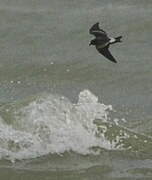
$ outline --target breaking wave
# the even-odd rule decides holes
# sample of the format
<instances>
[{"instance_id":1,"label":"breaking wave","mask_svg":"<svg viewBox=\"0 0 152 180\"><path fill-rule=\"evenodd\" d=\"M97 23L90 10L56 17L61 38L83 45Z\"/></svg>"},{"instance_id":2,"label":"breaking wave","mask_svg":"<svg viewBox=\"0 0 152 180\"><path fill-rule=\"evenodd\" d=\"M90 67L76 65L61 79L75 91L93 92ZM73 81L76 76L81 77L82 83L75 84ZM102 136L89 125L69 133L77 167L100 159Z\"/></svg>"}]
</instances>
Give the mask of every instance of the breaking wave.
<instances>
[{"instance_id":1,"label":"breaking wave","mask_svg":"<svg viewBox=\"0 0 152 180\"><path fill-rule=\"evenodd\" d=\"M137 135L128 133L128 130L121 128L114 123L112 123L109 117L109 111L112 111L112 105L105 105L99 102L97 97L88 90L85 90L79 93L78 102L75 104L71 103L68 98L61 96L49 94L50 95L42 95L25 103L6 106L1 106L0 131L0 159L8 159L12 161L19 159L19 160L39 157L44 155L57 153L60 154L71 151L81 154L98 154L101 148L108 149L106 150L122 149L126 148L131 150L132 146L124 143L130 138L138 139ZM145 139L146 144L148 140Z\"/></svg>"}]
</instances>

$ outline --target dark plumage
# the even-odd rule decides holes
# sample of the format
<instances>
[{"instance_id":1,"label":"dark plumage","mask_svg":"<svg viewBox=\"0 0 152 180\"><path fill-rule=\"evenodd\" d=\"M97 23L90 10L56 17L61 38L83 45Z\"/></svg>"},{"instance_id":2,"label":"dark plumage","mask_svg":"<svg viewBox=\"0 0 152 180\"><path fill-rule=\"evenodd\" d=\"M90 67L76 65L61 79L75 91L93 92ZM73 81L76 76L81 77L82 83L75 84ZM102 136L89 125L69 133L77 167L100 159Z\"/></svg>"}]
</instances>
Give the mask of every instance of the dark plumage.
<instances>
[{"instance_id":1,"label":"dark plumage","mask_svg":"<svg viewBox=\"0 0 152 180\"><path fill-rule=\"evenodd\" d=\"M122 36L119 36L115 38L112 38L108 37L107 33L104 30L100 29L99 24L100 23L97 23L95 24L90 28L89 33L95 36L95 39L91 40L89 45L94 45L98 51L100 53L104 56L111 61L115 63L117 63L117 62L110 52L109 50L109 46L112 44L114 44L118 42L122 42L121 41Z\"/></svg>"}]
</instances>

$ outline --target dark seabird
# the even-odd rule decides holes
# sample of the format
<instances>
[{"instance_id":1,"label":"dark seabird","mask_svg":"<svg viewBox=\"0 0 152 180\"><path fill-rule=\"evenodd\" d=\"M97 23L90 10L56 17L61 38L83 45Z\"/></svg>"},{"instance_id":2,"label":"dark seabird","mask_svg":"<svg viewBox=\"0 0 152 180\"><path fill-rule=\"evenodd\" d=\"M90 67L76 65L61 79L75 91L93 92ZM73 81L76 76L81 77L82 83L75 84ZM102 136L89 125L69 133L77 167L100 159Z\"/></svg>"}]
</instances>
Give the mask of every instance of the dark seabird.
<instances>
[{"instance_id":1,"label":"dark seabird","mask_svg":"<svg viewBox=\"0 0 152 180\"><path fill-rule=\"evenodd\" d=\"M90 28L89 33L95 36L95 39L91 40L90 44L88 45L94 45L98 51L100 53L104 56L111 61L115 63L117 63L117 62L110 52L109 50L109 46L112 44L114 44L118 42L122 42L121 40L122 36L119 36L115 38L108 37L107 33L104 30L100 29L99 24L100 23L97 23L95 24Z\"/></svg>"}]
</instances>

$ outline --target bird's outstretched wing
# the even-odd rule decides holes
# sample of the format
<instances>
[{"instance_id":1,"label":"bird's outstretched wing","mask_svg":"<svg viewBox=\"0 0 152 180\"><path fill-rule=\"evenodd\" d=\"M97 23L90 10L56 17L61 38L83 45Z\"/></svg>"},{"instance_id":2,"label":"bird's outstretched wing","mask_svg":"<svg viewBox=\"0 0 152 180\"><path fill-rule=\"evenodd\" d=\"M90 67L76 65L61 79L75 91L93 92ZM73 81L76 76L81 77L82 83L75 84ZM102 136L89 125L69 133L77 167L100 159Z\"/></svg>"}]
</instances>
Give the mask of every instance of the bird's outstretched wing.
<instances>
[{"instance_id":1,"label":"bird's outstretched wing","mask_svg":"<svg viewBox=\"0 0 152 180\"><path fill-rule=\"evenodd\" d=\"M92 26L89 31L89 33L93 35L97 38L104 38L109 39L106 32L104 30L100 29L99 24L99 22L98 22Z\"/></svg>"},{"instance_id":2,"label":"bird's outstretched wing","mask_svg":"<svg viewBox=\"0 0 152 180\"><path fill-rule=\"evenodd\" d=\"M104 56L111 61L115 63L117 63L117 62L110 52L108 48L110 46L107 46L103 48L98 48L96 45L96 48L98 51L100 53Z\"/></svg>"}]
</instances>

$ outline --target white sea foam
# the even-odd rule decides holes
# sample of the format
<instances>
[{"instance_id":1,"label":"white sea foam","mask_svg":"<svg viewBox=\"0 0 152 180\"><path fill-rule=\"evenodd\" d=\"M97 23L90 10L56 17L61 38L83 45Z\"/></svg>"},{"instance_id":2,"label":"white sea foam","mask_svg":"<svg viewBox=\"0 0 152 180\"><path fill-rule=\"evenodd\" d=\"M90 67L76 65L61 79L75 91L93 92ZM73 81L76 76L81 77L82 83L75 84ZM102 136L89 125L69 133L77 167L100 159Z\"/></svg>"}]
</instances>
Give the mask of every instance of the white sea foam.
<instances>
[{"instance_id":1,"label":"white sea foam","mask_svg":"<svg viewBox=\"0 0 152 180\"><path fill-rule=\"evenodd\" d=\"M65 97L54 95L49 95L44 97L40 97L35 100L31 102L26 106L19 109L15 112L15 122L10 125L6 124L1 118L0 123L0 158L6 158L11 160L33 158L37 157L51 153L55 153L59 154L63 153L67 151L73 151L81 154L96 153L90 148L95 147L99 147L103 148L108 149L114 148L114 143L110 143L105 137L104 134L105 132L97 136L98 131L96 125L92 122L96 119L101 119L101 121L106 122L108 121L108 111L113 109L111 105L105 105L98 102L98 98L88 90L83 90L85 91L80 92L77 104L73 104Z\"/></svg>"}]
</instances>

